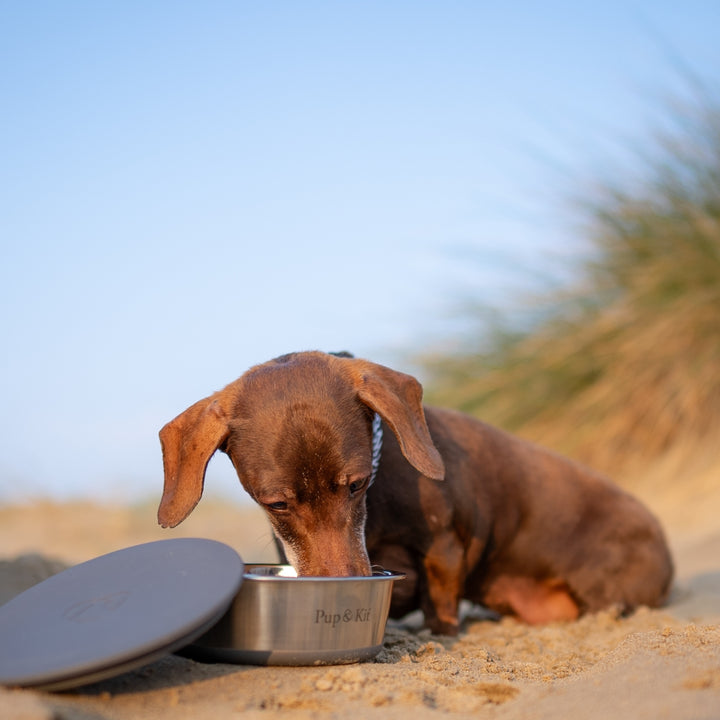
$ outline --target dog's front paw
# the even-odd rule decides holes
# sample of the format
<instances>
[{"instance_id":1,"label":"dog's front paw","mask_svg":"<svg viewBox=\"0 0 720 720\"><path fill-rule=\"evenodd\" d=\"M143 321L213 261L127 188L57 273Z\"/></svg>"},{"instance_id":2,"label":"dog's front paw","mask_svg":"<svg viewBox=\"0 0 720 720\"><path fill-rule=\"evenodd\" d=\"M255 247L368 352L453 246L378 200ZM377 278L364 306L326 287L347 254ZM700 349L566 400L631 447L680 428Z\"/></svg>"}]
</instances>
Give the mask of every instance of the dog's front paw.
<instances>
[{"instance_id":1,"label":"dog's front paw","mask_svg":"<svg viewBox=\"0 0 720 720\"><path fill-rule=\"evenodd\" d=\"M433 635L443 635L455 637L459 632L459 622L457 618L449 619L442 619L438 617L433 618L426 618L425 626L430 630Z\"/></svg>"}]
</instances>

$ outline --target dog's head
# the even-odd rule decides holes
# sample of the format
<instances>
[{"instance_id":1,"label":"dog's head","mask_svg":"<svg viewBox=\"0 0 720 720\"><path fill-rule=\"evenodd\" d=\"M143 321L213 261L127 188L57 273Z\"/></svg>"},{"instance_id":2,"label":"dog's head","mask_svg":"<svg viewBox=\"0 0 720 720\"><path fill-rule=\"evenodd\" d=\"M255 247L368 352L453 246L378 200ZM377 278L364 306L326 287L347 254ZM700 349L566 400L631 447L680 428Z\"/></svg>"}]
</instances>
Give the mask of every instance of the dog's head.
<instances>
[{"instance_id":1,"label":"dog's head","mask_svg":"<svg viewBox=\"0 0 720 720\"><path fill-rule=\"evenodd\" d=\"M368 575L370 568L364 542L365 494L371 474L371 422L376 412L395 435L406 459L424 476L441 480L444 475L443 463L430 438L422 407L422 386L410 376L364 360L315 352L289 354L255 367L222 390L194 404L160 430L165 477L158 517L160 525L174 527L187 517L201 497L207 463L218 448L228 454L246 491L264 508L293 565L301 575Z\"/></svg>"}]
</instances>

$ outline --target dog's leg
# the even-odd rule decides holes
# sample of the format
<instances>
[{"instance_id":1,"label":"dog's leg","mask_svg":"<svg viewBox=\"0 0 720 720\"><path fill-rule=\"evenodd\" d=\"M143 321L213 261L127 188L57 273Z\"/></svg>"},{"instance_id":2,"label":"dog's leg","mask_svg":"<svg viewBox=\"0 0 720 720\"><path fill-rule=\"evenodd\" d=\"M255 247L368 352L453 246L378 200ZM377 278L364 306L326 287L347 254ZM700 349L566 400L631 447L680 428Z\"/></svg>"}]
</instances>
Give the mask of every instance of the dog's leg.
<instances>
[{"instance_id":1,"label":"dog's leg","mask_svg":"<svg viewBox=\"0 0 720 720\"><path fill-rule=\"evenodd\" d=\"M435 536L422 561L427 585L427 592L423 594L422 608L425 616L425 624L434 634L457 635L459 626L458 611L460 598L464 584L464 550L454 532L447 530Z\"/></svg>"},{"instance_id":2,"label":"dog's leg","mask_svg":"<svg viewBox=\"0 0 720 720\"><path fill-rule=\"evenodd\" d=\"M504 614L510 613L529 624L544 624L550 622L576 620L580 614L580 609L572 596L566 583L560 579L552 579L540 580L528 577L502 575L495 579L486 593L483 602L489 608Z\"/></svg>"}]
</instances>

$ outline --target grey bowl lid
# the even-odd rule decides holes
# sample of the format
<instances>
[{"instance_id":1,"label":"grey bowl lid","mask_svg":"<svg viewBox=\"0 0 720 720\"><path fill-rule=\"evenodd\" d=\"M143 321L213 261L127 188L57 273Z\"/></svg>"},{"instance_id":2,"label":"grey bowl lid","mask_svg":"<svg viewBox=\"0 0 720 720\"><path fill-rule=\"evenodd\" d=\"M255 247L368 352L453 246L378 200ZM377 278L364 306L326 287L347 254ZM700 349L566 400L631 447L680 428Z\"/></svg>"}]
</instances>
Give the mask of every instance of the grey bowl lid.
<instances>
[{"instance_id":1,"label":"grey bowl lid","mask_svg":"<svg viewBox=\"0 0 720 720\"><path fill-rule=\"evenodd\" d=\"M191 642L212 626L227 610L242 582L244 567L241 557L228 545L207 539L183 538L157 541L123 549L72 567L30 588L0 607L0 685L35 687L48 690L66 689L109 677L142 665Z\"/></svg>"}]
</instances>

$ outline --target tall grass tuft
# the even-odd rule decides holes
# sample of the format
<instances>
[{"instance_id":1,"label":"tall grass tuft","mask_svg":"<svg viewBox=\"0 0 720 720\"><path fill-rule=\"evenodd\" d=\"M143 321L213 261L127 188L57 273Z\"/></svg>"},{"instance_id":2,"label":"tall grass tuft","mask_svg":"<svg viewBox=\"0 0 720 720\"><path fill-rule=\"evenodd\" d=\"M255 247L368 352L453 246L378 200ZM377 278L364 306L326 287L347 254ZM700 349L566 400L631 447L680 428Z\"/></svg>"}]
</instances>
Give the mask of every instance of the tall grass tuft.
<instances>
[{"instance_id":1,"label":"tall grass tuft","mask_svg":"<svg viewBox=\"0 0 720 720\"><path fill-rule=\"evenodd\" d=\"M657 457L679 441L704 439L720 432L720 108L706 102L692 117L679 115L673 132L655 138L654 152L644 158L640 179L626 185L620 180L600 185L582 205L583 233L590 250L574 286L556 290L541 300L549 310L527 330L515 330L510 323L502 323L491 333L479 332L477 344L449 354L437 353L419 359L426 373L426 395L430 402L453 406L587 462L607 472L617 472Z\"/></svg>"}]
</instances>

